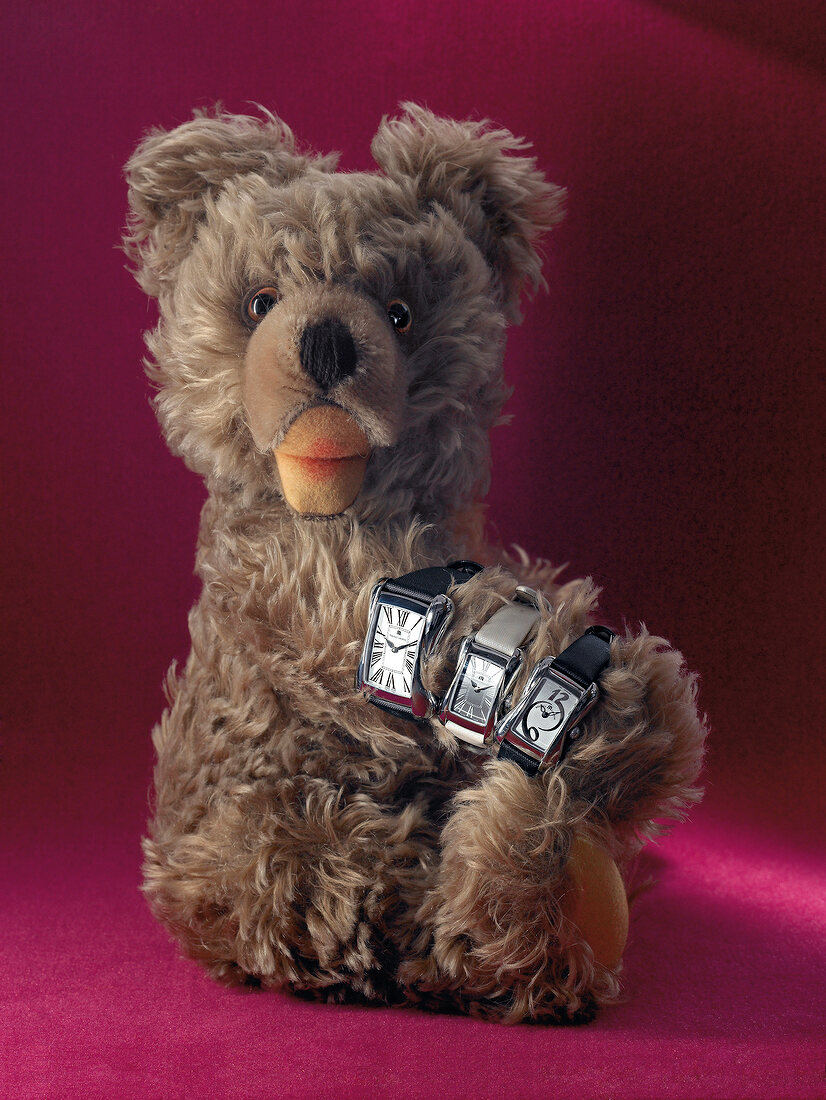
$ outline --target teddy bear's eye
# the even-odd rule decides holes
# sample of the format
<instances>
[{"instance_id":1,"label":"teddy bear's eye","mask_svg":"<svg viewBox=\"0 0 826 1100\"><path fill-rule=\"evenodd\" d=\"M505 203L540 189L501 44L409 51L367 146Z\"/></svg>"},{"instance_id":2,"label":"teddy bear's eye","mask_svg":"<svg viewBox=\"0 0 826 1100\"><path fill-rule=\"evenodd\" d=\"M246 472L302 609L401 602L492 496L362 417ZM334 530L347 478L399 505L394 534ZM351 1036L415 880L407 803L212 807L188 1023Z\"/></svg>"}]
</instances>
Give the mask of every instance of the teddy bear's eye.
<instances>
[{"instance_id":1,"label":"teddy bear's eye","mask_svg":"<svg viewBox=\"0 0 826 1100\"><path fill-rule=\"evenodd\" d=\"M278 302L278 293L275 288L267 286L258 289L248 294L244 301L243 314L244 321L248 325L254 325L260 323Z\"/></svg>"},{"instance_id":2,"label":"teddy bear's eye","mask_svg":"<svg viewBox=\"0 0 826 1100\"><path fill-rule=\"evenodd\" d=\"M412 326L413 320L412 312L407 304L402 299L392 299L387 306L387 311L388 317L396 332L402 334L408 332Z\"/></svg>"}]
</instances>

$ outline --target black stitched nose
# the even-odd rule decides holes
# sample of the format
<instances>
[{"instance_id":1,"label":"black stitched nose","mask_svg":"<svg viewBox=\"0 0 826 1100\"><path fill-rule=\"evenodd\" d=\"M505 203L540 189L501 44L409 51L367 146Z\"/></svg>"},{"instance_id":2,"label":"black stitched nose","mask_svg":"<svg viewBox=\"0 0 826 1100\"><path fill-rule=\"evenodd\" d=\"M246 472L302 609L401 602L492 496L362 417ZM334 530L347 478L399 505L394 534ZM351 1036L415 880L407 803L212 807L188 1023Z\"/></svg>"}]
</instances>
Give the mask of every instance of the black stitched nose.
<instances>
[{"instance_id":1,"label":"black stitched nose","mask_svg":"<svg viewBox=\"0 0 826 1100\"><path fill-rule=\"evenodd\" d=\"M349 376L355 371L357 363L357 351L349 328L338 319L330 318L309 326L303 331L300 341L300 359L303 367L316 381L325 392Z\"/></svg>"}]
</instances>

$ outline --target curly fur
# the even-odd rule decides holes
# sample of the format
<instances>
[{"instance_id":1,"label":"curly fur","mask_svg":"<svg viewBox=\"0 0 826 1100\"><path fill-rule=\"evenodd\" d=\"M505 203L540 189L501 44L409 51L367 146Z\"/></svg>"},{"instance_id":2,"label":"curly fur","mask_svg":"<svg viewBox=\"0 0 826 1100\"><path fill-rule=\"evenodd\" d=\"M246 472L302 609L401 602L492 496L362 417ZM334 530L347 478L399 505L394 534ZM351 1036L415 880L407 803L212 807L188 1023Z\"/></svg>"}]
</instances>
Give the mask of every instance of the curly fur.
<instances>
[{"instance_id":1,"label":"curly fur","mask_svg":"<svg viewBox=\"0 0 826 1100\"><path fill-rule=\"evenodd\" d=\"M147 338L156 409L169 444L208 484L195 564L204 588L190 616L192 650L183 673L169 672L169 707L156 730L155 806L145 849L145 890L153 909L190 954L221 980L286 986L332 1000L410 1001L509 1021L584 1019L618 994L618 974L599 965L564 913L572 838L585 834L625 867L663 818L678 818L696 798L704 732L696 713L694 680L664 640L630 633L615 640L601 704L559 771L532 781L511 763L472 758L438 725L405 724L364 703L351 686L366 626L370 588L378 579L467 555L483 556L489 567L454 593L457 612L444 644L426 670L429 687L444 689L461 639L514 593L517 583L540 584L547 599L527 664L565 647L593 620L597 593L588 580L558 586L551 566L483 549L479 507L489 473L488 433L507 395L501 366L506 319L517 316L520 289L541 283L538 240L558 220L560 192L546 183L521 141L484 123L454 123L407 104L402 117L383 121L372 147L383 172L336 174L334 158L299 152L288 128L276 117L199 116L170 133L153 132L128 165L131 215L125 244L142 287L160 300L160 324ZM305 408L329 400L354 417L374 447L361 493L343 515L299 517L282 497L271 445ZM302 326L329 315L351 322L360 349L359 370L324 395L298 367L295 350ZM279 302L252 338L239 313L245 294L260 284L278 288ZM408 337L390 333L383 306L396 295L410 303L416 323ZM273 389L265 418L257 404L261 377Z\"/></svg>"}]
</instances>

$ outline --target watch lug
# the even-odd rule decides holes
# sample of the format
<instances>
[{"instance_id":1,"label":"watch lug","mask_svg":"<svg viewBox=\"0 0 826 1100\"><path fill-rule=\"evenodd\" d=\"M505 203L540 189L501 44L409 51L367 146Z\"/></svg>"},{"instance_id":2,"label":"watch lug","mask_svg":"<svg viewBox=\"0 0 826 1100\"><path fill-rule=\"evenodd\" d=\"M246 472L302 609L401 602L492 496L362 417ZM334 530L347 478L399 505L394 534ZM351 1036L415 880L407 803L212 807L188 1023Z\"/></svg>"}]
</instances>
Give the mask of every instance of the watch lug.
<instances>
[{"instance_id":1,"label":"watch lug","mask_svg":"<svg viewBox=\"0 0 826 1100\"><path fill-rule=\"evenodd\" d=\"M515 682L521 670L525 657L525 651L519 647L512 655L505 672L500 699L496 710L500 713L510 710L512 705L512 694ZM490 743L494 734L495 725L489 732L486 740Z\"/></svg>"},{"instance_id":2,"label":"watch lug","mask_svg":"<svg viewBox=\"0 0 826 1100\"><path fill-rule=\"evenodd\" d=\"M454 676L442 702L440 709L439 718L443 723L447 721L449 717L449 705L453 704L455 694L457 685L457 677L459 672L463 667L472 640L470 636L462 638L456 666L454 670Z\"/></svg>"},{"instance_id":3,"label":"watch lug","mask_svg":"<svg viewBox=\"0 0 826 1100\"><path fill-rule=\"evenodd\" d=\"M432 601L426 614L422 634L420 651L422 663L426 662L440 642L447 627L454 614L454 602L444 595L437 595Z\"/></svg>"},{"instance_id":4,"label":"watch lug","mask_svg":"<svg viewBox=\"0 0 826 1100\"><path fill-rule=\"evenodd\" d=\"M537 590L525 585L519 585L516 590L514 597L514 601L525 603L533 607L537 610L541 610L541 602L542 598Z\"/></svg>"},{"instance_id":5,"label":"watch lug","mask_svg":"<svg viewBox=\"0 0 826 1100\"><path fill-rule=\"evenodd\" d=\"M521 668L525 655L525 651L520 647L514 651L509 661L505 671L505 682L508 689L511 685L513 680Z\"/></svg>"},{"instance_id":6,"label":"watch lug","mask_svg":"<svg viewBox=\"0 0 826 1100\"><path fill-rule=\"evenodd\" d=\"M411 710L414 717L422 720L430 718L434 714L437 703L437 701L431 693L425 689L419 680L415 679L411 691Z\"/></svg>"},{"instance_id":7,"label":"watch lug","mask_svg":"<svg viewBox=\"0 0 826 1100\"><path fill-rule=\"evenodd\" d=\"M411 707L413 715L419 719L428 719L435 713L438 703L436 697L425 688L421 679L421 670L443 637L444 632L454 613L454 604L447 596L440 594L433 599L426 613L417 660L412 674Z\"/></svg>"},{"instance_id":8,"label":"watch lug","mask_svg":"<svg viewBox=\"0 0 826 1100\"><path fill-rule=\"evenodd\" d=\"M384 586L390 578L384 577L374 584L371 590L368 615L368 625L372 617L377 602Z\"/></svg>"},{"instance_id":9,"label":"watch lug","mask_svg":"<svg viewBox=\"0 0 826 1100\"><path fill-rule=\"evenodd\" d=\"M369 698L372 692L366 682L366 675L369 659L369 645L372 635L372 626L377 604L383 588L389 578L384 577L372 586L370 597L368 615L368 624L359 664L356 671L354 682L355 689L361 691L365 698Z\"/></svg>"},{"instance_id":10,"label":"watch lug","mask_svg":"<svg viewBox=\"0 0 826 1100\"><path fill-rule=\"evenodd\" d=\"M459 668L464 660L470 648L472 640L470 636L467 636L462 639L457 664L457 668Z\"/></svg>"}]
</instances>

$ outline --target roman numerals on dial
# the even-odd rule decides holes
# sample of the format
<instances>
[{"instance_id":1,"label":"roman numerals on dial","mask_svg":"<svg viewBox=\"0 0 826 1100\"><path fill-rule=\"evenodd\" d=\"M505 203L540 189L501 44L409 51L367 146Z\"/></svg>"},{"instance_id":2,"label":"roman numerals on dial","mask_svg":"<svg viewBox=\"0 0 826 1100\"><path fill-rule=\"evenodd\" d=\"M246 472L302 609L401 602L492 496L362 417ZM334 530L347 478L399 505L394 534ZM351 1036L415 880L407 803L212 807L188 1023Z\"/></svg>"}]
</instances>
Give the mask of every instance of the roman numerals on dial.
<instances>
[{"instance_id":1,"label":"roman numerals on dial","mask_svg":"<svg viewBox=\"0 0 826 1100\"><path fill-rule=\"evenodd\" d=\"M504 671L498 666L477 655L471 655L463 670L457 694L452 705L455 713L470 722L482 725L486 724L496 700L496 692Z\"/></svg>"},{"instance_id":2,"label":"roman numerals on dial","mask_svg":"<svg viewBox=\"0 0 826 1100\"><path fill-rule=\"evenodd\" d=\"M401 608L384 605L382 607L382 620L390 626L394 626L398 628L405 629L411 614L408 610Z\"/></svg>"},{"instance_id":3,"label":"roman numerals on dial","mask_svg":"<svg viewBox=\"0 0 826 1100\"><path fill-rule=\"evenodd\" d=\"M411 695L416 653L424 622L424 617L409 609L382 603L378 612L369 661L368 680L374 685L406 699Z\"/></svg>"}]
</instances>

